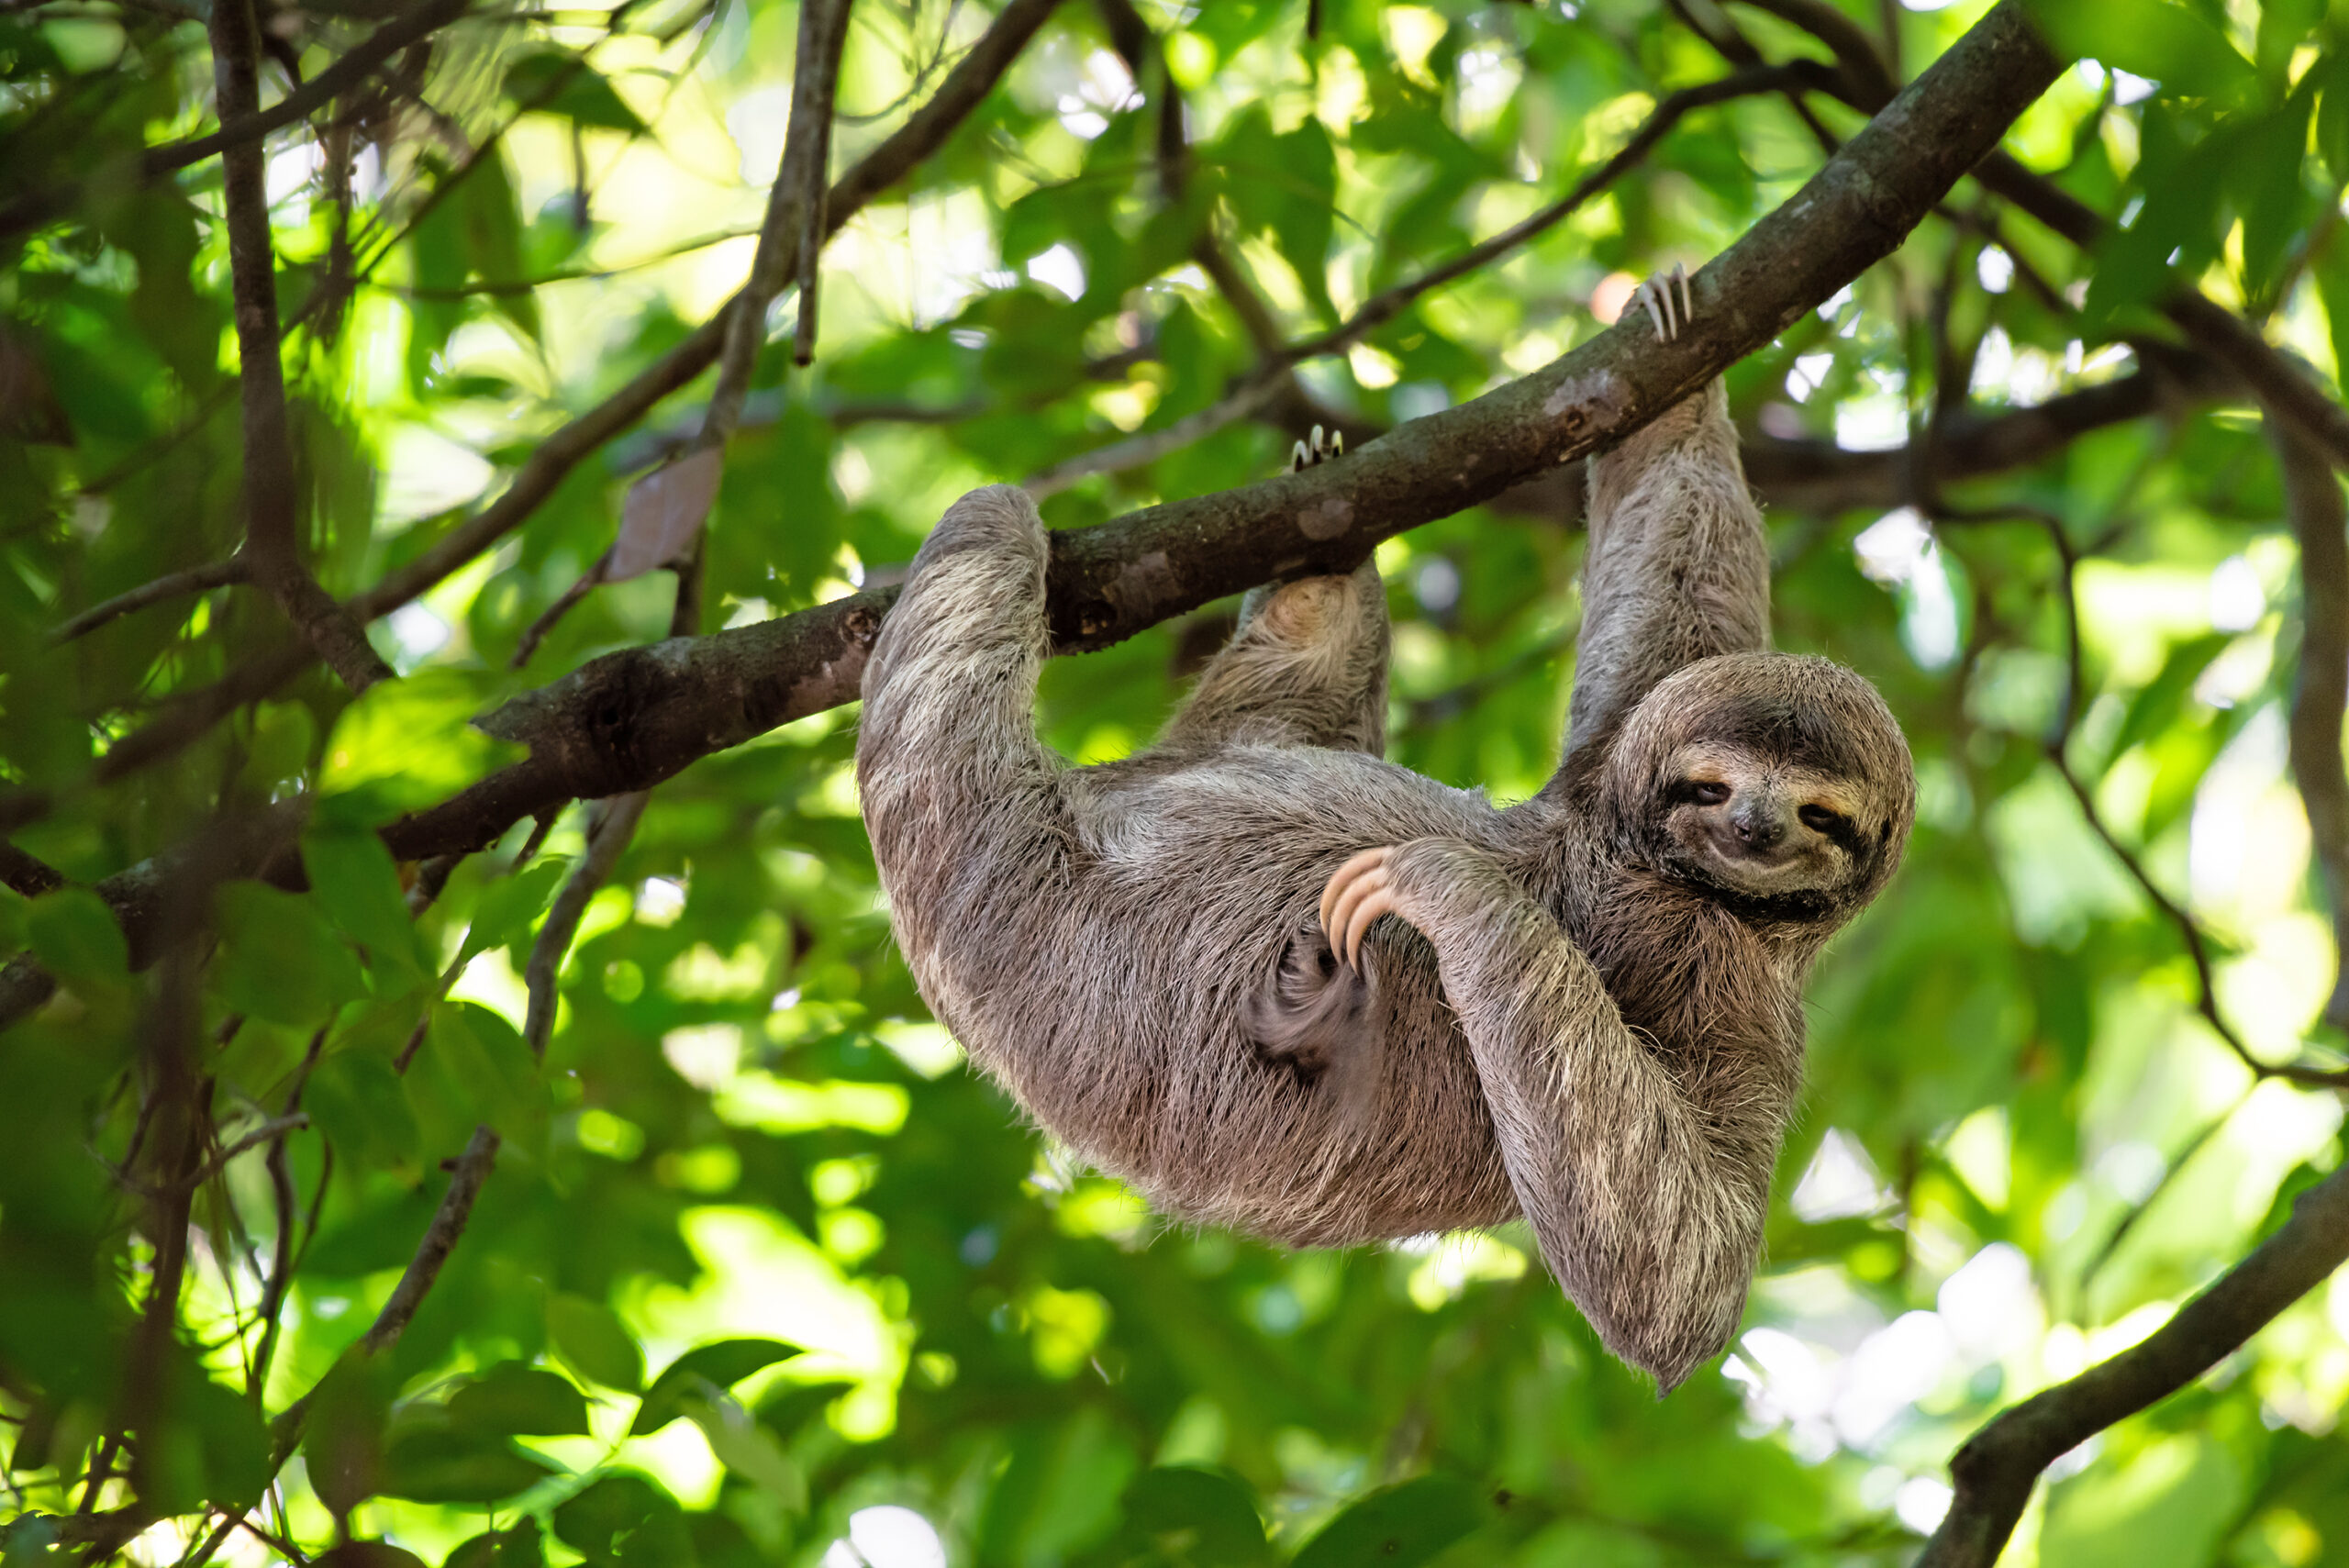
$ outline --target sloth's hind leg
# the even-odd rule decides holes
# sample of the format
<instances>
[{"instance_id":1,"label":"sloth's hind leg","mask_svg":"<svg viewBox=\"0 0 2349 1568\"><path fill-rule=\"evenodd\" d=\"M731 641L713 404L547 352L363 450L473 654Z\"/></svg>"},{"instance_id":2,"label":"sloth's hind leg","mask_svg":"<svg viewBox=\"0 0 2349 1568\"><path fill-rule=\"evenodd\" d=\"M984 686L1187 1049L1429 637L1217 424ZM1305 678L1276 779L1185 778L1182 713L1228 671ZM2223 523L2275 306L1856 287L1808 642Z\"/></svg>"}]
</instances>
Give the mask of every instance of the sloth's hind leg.
<instances>
[{"instance_id":1,"label":"sloth's hind leg","mask_svg":"<svg viewBox=\"0 0 2349 1568\"><path fill-rule=\"evenodd\" d=\"M1190 698L1168 726L1160 744L1188 749L1230 743L1319 747L1384 754L1389 636L1384 587L1374 563L1366 561L1351 574L1317 576L1253 590L1243 603L1238 630L1203 670Z\"/></svg>"}]
</instances>

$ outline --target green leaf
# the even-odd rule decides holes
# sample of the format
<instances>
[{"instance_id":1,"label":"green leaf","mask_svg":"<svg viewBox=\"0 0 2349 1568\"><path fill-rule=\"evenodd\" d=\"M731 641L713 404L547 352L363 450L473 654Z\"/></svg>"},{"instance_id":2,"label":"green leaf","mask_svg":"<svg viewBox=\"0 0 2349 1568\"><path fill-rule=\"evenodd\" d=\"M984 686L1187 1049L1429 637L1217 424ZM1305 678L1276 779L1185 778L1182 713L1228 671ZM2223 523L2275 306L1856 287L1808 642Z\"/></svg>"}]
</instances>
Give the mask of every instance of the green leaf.
<instances>
[{"instance_id":1,"label":"green leaf","mask_svg":"<svg viewBox=\"0 0 2349 1568\"><path fill-rule=\"evenodd\" d=\"M492 882L482 893L474 907L472 924L464 940L461 957L469 958L491 948L515 943L528 934L529 926L546 909L569 869L569 858L552 855L535 862L515 874Z\"/></svg>"},{"instance_id":2,"label":"green leaf","mask_svg":"<svg viewBox=\"0 0 2349 1568\"><path fill-rule=\"evenodd\" d=\"M317 1128L340 1156L371 1169L414 1167L420 1149L420 1130L403 1080L388 1061L370 1051L349 1051L329 1057L314 1072L305 1091L304 1104Z\"/></svg>"},{"instance_id":3,"label":"green leaf","mask_svg":"<svg viewBox=\"0 0 2349 1568\"><path fill-rule=\"evenodd\" d=\"M545 1550L539 1520L527 1516L509 1529L486 1532L470 1539L451 1552L442 1568L544 1568Z\"/></svg>"},{"instance_id":4,"label":"green leaf","mask_svg":"<svg viewBox=\"0 0 2349 1568\"><path fill-rule=\"evenodd\" d=\"M2161 0L2041 0L2032 9L2060 52L2093 58L2105 65L2160 83L2166 95L2225 98L2254 83L2254 70L2220 29L2186 6Z\"/></svg>"},{"instance_id":5,"label":"green leaf","mask_svg":"<svg viewBox=\"0 0 2349 1568\"><path fill-rule=\"evenodd\" d=\"M586 1435L590 1430L585 1396L562 1376L518 1362L500 1362L456 1391L448 1401L449 1420L462 1430L499 1435Z\"/></svg>"},{"instance_id":6,"label":"green leaf","mask_svg":"<svg viewBox=\"0 0 2349 1568\"><path fill-rule=\"evenodd\" d=\"M658 1375L644 1396L630 1432L634 1436L648 1435L687 1413L686 1401L706 1398L708 1388L726 1389L763 1368L799 1353L802 1348L774 1340L744 1338L717 1341L689 1350Z\"/></svg>"},{"instance_id":7,"label":"green leaf","mask_svg":"<svg viewBox=\"0 0 2349 1568\"><path fill-rule=\"evenodd\" d=\"M394 1438L386 1452L379 1494L417 1502L488 1504L507 1498L556 1472L550 1464L524 1455L507 1443L452 1428L427 1427L403 1431Z\"/></svg>"},{"instance_id":8,"label":"green leaf","mask_svg":"<svg viewBox=\"0 0 2349 1568\"><path fill-rule=\"evenodd\" d=\"M606 1386L633 1393L643 1387L644 1364L641 1349L616 1315L605 1305L574 1295L556 1294L549 1298L546 1314L547 1329L558 1350L574 1368Z\"/></svg>"},{"instance_id":9,"label":"green leaf","mask_svg":"<svg viewBox=\"0 0 2349 1568\"><path fill-rule=\"evenodd\" d=\"M27 938L32 952L66 984L106 990L120 986L128 978L128 944L110 908L99 895L84 888L67 887L32 901L26 914Z\"/></svg>"},{"instance_id":10,"label":"green leaf","mask_svg":"<svg viewBox=\"0 0 2349 1568\"><path fill-rule=\"evenodd\" d=\"M210 973L214 986L230 1008L297 1029L324 1028L342 1004L365 995L366 984L356 956L322 917L310 897L285 893L257 883L233 883L218 890L216 909L221 944Z\"/></svg>"},{"instance_id":11,"label":"green leaf","mask_svg":"<svg viewBox=\"0 0 2349 1568\"><path fill-rule=\"evenodd\" d=\"M329 918L346 935L359 942L379 962L389 963L401 980L422 975L429 964L401 888L396 865L379 837L370 831L329 828L311 833L304 841L303 857L314 895ZM379 978L376 987L379 994L393 988Z\"/></svg>"},{"instance_id":12,"label":"green leaf","mask_svg":"<svg viewBox=\"0 0 2349 1568\"><path fill-rule=\"evenodd\" d=\"M342 711L327 744L319 787L328 795L367 789L377 814L384 816L443 800L495 768L523 756L524 748L494 740L472 726L472 718L484 706L485 692L480 680L455 670L418 670L398 680L379 682Z\"/></svg>"},{"instance_id":13,"label":"green leaf","mask_svg":"<svg viewBox=\"0 0 2349 1568\"><path fill-rule=\"evenodd\" d=\"M1487 1508L1478 1491L1464 1481L1447 1476L1431 1475L1374 1491L1344 1510L1303 1547L1294 1561L1296 1568L1408 1568L1425 1562L1485 1523Z\"/></svg>"},{"instance_id":14,"label":"green leaf","mask_svg":"<svg viewBox=\"0 0 2349 1568\"><path fill-rule=\"evenodd\" d=\"M1128 1488L1122 1501L1124 1520L1103 1556L1124 1562L1147 1552L1141 1559L1155 1568L1252 1568L1275 1562L1252 1496L1237 1478L1226 1473L1176 1465L1145 1470Z\"/></svg>"},{"instance_id":15,"label":"green leaf","mask_svg":"<svg viewBox=\"0 0 2349 1568\"><path fill-rule=\"evenodd\" d=\"M506 97L520 106L569 118L580 125L618 130L632 135L649 134L650 127L624 103L607 79L573 52L540 47L517 56L508 67L501 88Z\"/></svg>"},{"instance_id":16,"label":"green leaf","mask_svg":"<svg viewBox=\"0 0 2349 1568\"><path fill-rule=\"evenodd\" d=\"M553 1511L552 1521L556 1535L600 1568L657 1568L673 1563L686 1568L696 1561L682 1513L675 1500L651 1481L631 1473L608 1474Z\"/></svg>"}]
</instances>

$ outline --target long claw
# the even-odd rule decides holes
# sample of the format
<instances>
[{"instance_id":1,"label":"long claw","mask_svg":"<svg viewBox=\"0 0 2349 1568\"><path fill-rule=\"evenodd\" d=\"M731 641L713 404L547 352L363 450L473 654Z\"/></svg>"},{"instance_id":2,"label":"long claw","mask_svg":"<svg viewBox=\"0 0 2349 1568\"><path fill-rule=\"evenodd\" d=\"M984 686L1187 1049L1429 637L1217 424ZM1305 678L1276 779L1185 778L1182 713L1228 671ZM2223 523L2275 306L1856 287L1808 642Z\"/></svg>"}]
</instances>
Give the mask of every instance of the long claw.
<instances>
[{"instance_id":1,"label":"long claw","mask_svg":"<svg viewBox=\"0 0 2349 1568\"><path fill-rule=\"evenodd\" d=\"M1372 889L1350 912L1345 933L1344 947L1348 967L1358 970L1360 950L1368 931L1378 918L1396 910L1395 892L1381 868Z\"/></svg>"},{"instance_id":2,"label":"long claw","mask_svg":"<svg viewBox=\"0 0 2349 1568\"><path fill-rule=\"evenodd\" d=\"M1334 951L1344 951L1342 940L1355 905L1384 885L1384 866L1392 846L1385 846L1364 851L1353 855L1334 873L1325 885L1319 910L1323 929Z\"/></svg>"},{"instance_id":3,"label":"long claw","mask_svg":"<svg viewBox=\"0 0 2349 1568\"><path fill-rule=\"evenodd\" d=\"M1665 311L1659 304L1656 292L1651 280L1640 285L1636 296L1649 316L1659 341L1670 341L1672 334L1668 328Z\"/></svg>"},{"instance_id":4,"label":"long claw","mask_svg":"<svg viewBox=\"0 0 2349 1568\"><path fill-rule=\"evenodd\" d=\"M1312 460L1306 442L1300 439L1294 443L1289 466L1289 473L1300 473L1311 464Z\"/></svg>"},{"instance_id":5,"label":"long claw","mask_svg":"<svg viewBox=\"0 0 2349 1568\"><path fill-rule=\"evenodd\" d=\"M1693 319L1693 301L1690 292L1690 285L1684 265L1675 262L1673 276L1680 286L1682 303L1681 321L1684 326Z\"/></svg>"}]
</instances>

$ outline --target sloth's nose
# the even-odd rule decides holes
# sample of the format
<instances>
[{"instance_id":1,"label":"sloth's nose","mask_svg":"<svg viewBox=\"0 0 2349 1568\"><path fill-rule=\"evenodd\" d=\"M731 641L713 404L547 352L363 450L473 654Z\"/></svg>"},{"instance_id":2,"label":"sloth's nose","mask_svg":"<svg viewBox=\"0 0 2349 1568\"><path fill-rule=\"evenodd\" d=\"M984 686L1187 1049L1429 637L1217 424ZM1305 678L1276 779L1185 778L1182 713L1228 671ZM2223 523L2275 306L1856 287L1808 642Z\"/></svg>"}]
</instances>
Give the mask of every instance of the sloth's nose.
<instances>
[{"instance_id":1,"label":"sloth's nose","mask_svg":"<svg viewBox=\"0 0 2349 1568\"><path fill-rule=\"evenodd\" d=\"M1756 809L1738 814L1733 823L1735 832L1742 842L1756 851L1765 851L1773 847L1783 835L1783 826L1776 814Z\"/></svg>"}]
</instances>

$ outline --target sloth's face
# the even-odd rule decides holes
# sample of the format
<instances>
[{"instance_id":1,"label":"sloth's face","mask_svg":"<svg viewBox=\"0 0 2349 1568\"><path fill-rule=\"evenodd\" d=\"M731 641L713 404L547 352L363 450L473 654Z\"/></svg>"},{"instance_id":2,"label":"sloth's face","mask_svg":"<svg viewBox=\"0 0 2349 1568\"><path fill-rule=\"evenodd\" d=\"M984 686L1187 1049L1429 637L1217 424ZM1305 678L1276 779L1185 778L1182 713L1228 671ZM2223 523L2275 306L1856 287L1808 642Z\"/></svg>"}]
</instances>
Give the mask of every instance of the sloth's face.
<instances>
[{"instance_id":1,"label":"sloth's face","mask_svg":"<svg viewBox=\"0 0 2349 1568\"><path fill-rule=\"evenodd\" d=\"M1730 744L1716 742L1685 745L1674 752L1664 772L1662 825L1669 856L1701 879L1755 898L1831 891L1853 880L1865 849L1864 792L1853 782L1809 765Z\"/></svg>"}]
</instances>

